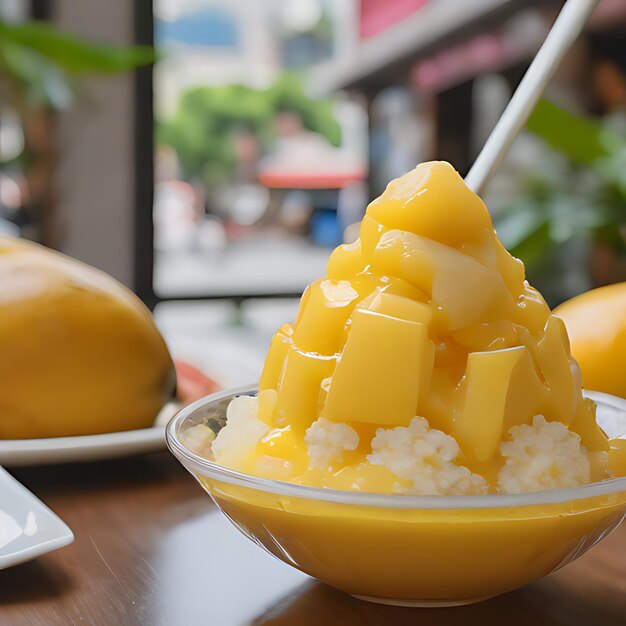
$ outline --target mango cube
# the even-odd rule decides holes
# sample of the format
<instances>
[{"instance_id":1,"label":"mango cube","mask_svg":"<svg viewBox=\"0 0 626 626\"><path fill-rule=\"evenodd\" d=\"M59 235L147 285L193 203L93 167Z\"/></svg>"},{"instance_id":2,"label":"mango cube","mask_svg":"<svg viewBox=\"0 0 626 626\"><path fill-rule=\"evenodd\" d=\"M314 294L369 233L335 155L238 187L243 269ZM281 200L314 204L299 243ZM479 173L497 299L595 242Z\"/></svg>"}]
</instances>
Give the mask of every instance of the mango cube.
<instances>
[{"instance_id":1,"label":"mango cube","mask_svg":"<svg viewBox=\"0 0 626 626\"><path fill-rule=\"evenodd\" d=\"M511 348L484 352L474 352L469 354L465 376L462 386L465 392L464 404L454 421L453 430L464 453L471 460L481 462L489 461L497 451L498 445L504 433L512 426L529 422L539 411L548 396L548 391L538 377L530 353L524 345Z\"/></svg>"},{"instance_id":2,"label":"mango cube","mask_svg":"<svg viewBox=\"0 0 626 626\"><path fill-rule=\"evenodd\" d=\"M393 425L407 425L415 415L420 395L420 383L423 378L422 368L425 364L423 357L429 343L426 324L392 317L368 310L357 309L352 317L350 330L346 344L333 374L322 416L333 421L349 421Z\"/></svg>"},{"instance_id":3,"label":"mango cube","mask_svg":"<svg viewBox=\"0 0 626 626\"><path fill-rule=\"evenodd\" d=\"M290 324L284 324L276 333L273 338L268 352L259 383L259 388L261 391L267 389L277 389L279 380L287 353L292 344L293 330Z\"/></svg>"},{"instance_id":4,"label":"mango cube","mask_svg":"<svg viewBox=\"0 0 626 626\"><path fill-rule=\"evenodd\" d=\"M366 263L362 255L361 248L361 243L357 240L356 242L339 246L334 250L329 259L327 270L328 277L334 279L347 279L361 272L365 269Z\"/></svg>"},{"instance_id":5,"label":"mango cube","mask_svg":"<svg viewBox=\"0 0 626 626\"><path fill-rule=\"evenodd\" d=\"M549 316L544 335L536 344L535 355L538 365L544 379L549 381L551 391L545 402L544 414L548 420L557 420L569 425L574 417L577 399L577 390L570 361L569 348L569 341L564 323L561 319L554 316Z\"/></svg>"},{"instance_id":6,"label":"mango cube","mask_svg":"<svg viewBox=\"0 0 626 626\"><path fill-rule=\"evenodd\" d=\"M403 279L394 277L387 277L381 288L382 291L388 294L410 298L417 301L426 303L429 299L427 295L416 287Z\"/></svg>"},{"instance_id":7,"label":"mango cube","mask_svg":"<svg viewBox=\"0 0 626 626\"><path fill-rule=\"evenodd\" d=\"M432 302L445 316L447 330L452 331L466 327L480 320L481 316L492 306L498 305L498 315L509 316L513 313L514 303L500 275L472 258L438 242L406 232L392 230L383 234L373 253L373 266L380 271L393 275L399 276L430 296Z\"/></svg>"},{"instance_id":8,"label":"mango cube","mask_svg":"<svg viewBox=\"0 0 626 626\"><path fill-rule=\"evenodd\" d=\"M457 344L466 348L471 352L485 350L489 350L504 349L509 347L513 347L519 343L519 339L516 325L509 320L499 320L494 322L485 322L468 327L451 333L452 337Z\"/></svg>"},{"instance_id":9,"label":"mango cube","mask_svg":"<svg viewBox=\"0 0 626 626\"><path fill-rule=\"evenodd\" d=\"M431 307L424 303L415 301L409 298L384 292L375 293L366 309L388 316L424 324L428 326L432 319L433 315ZM360 305L359 308L364 308Z\"/></svg>"},{"instance_id":10,"label":"mango cube","mask_svg":"<svg viewBox=\"0 0 626 626\"><path fill-rule=\"evenodd\" d=\"M274 421L278 426L291 425L303 432L311 423L317 419L318 401L322 381L332 375L336 362L336 357L323 356L318 354L305 352L292 345L289 348L279 383L279 388L274 417Z\"/></svg>"},{"instance_id":11,"label":"mango cube","mask_svg":"<svg viewBox=\"0 0 626 626\"><path fill-rule=\"evenodd\" d=\"M273 424L272 423L278 396L276 389L271 388L267 389L259 390L258 397L258 416L260 420L269 425Z\"/></svg>"},{"instance_id":12,"label":"mango cube","mask_svg":"<svg viewBox=\"0 0 626 626\"><path fill-rule=\"evenodd\" d=\"M300 350L315 352L326 355L331 355L340 351L343 344L343 330L346 322L352 310L352 303L358 299L359 294L352 287L350 282L345 280L323 279L312 284L309 290L309 294L306 306L301 309L301 314L296 324L293 336L294 343Z\"/></svg>"},{"instance_id":13,"label":"mango cube","mask_svg":"<svg viewBox=\"0 0 626 626\"><path fill-rule=\"evenodd\" d=\"M453 247L457 247L465 243L480 244L493 236L493 228L487 208L480 198L471 191L451 165L439 162L429 162L418 165L414 170L399 178L390 182L383 194L369 205L366 215L389 228L408 231Z\"/></svg>"},{"instance_id":14,"label":"mango cube","mask_svg":"<svg viewBox=\"0 0 626 626\"><path fill-rule=\"evenodd\" d=\"M582 443L589 452L606 452L609 448L609 440L596 421L596 408L594 403L588 399L581 399L577 407L576 414L573 421L570 425L570 429L581 437Z\"/></svg>"},{"instance_id":15,"label":"mango cube","mask_svg":"<svg viewBox=\"0 0 626 626\"><path fill-rule=\"evenodd\" d=\"M361 223L360 232L360 238L359 238L362 255L366 260L371 261L373 251L376 247L381 236L390 229L366 214Z\"/></svg>"},{"instance_id":16,"label":"mango cube","mask_svg":"<svg viewBox=\"0 0 626 626\"><path fill-rule=\"evenodd\" d=\"M544 331L550 314L550 310L547 304L539 292L526 282L518 301L516 315L518 323L524 325L533 336L540 335ZM569 340L567 340L567 345L569 350Z\"/></svg>"},{"instance_id":17,"label":"mango cube","mask_svg":"<svg viewBox=\"0 0 626 626\"><path fill-rule=\"evenodd\" d=\"M525 352L520 359L511 376L505 414L504 430L508 430L511 426L527 423L537 414L544 414L544 406L550 394L549 388L543 383L538 374L537 368L532 358L529 350L525 347Z\"/></svg>"},{"instance_id":18,"label":"mango cube","mask_svg":"<svg viewBox=\"0 0 626 626\"><path fill-rule=\"evenodd\" d=\"M502 437L509 386L515 368L526 353L526 348L519 347L489 352L469 353L464 384L465 388L465 399L463 407L455 419L453 425L453 433L465 456L472 460L480 462L488 461L495 453Z\"/></svg>"}]
</instances>

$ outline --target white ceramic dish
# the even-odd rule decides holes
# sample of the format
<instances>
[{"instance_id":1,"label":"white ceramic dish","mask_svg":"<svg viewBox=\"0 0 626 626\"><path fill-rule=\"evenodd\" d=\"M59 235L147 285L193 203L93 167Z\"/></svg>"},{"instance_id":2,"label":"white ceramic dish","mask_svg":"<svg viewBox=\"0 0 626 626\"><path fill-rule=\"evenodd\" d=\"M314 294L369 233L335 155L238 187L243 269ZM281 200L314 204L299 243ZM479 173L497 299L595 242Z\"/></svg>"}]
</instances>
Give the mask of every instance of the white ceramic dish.
<instances>
[{"instance_id":1,"label":"white ceramic dish","mask_svg":"<svg viewBox=\"0 0 626 626\"><path fill-rule=\"evenodd\" d=\"M74 539L74 535L67 525L22 485L0 467L0 570L28 561L41 555L72 543Z\"/></svg>"},{"instance_id":2,"label":"white ceramic dish","mask_svg":"<svg viewBox=\"0 0 626 626\"><path fill-rule=\"evenodd\" d=\"M177 403L172 402L167 404L158 415L153 427L122 432L116 432L96 435L18 440L0 440L0 464L9 467L28 466L72 462L81 462L108 459L143 454L166 449L164 430L164 426L180 407Z\"/></svg>"}]
</instances>

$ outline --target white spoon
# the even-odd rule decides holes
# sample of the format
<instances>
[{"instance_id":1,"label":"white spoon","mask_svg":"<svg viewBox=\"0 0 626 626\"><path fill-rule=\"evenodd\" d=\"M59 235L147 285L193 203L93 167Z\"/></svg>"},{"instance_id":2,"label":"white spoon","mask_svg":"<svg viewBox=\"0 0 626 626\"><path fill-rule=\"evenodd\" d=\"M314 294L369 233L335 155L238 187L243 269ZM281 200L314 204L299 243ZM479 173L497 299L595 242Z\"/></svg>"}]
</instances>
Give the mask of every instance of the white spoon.
<instances>
[{"instance_id":1,"label":"white spoon","mask_svg":"<svg viewBox=\"0 0 626 626\"><path fill-rule=\"evenodd\" d=\"M566 52L581 32L586 22L599 0L567 0L557 19L513 96L466 177L465 182L477 195L482 192L518 134L523 127L546 86Z\"/></svg>"}]
</instances>

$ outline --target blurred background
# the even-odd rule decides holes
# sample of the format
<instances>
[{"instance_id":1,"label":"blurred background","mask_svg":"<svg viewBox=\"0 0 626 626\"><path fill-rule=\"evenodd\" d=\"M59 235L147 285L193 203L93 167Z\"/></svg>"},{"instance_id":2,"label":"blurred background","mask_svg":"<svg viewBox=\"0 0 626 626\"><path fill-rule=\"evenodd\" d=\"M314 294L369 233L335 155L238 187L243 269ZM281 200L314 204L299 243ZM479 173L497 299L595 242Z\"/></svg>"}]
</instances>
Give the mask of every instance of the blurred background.
<instances>
[{"instance_id":1,"label":"blurred background","mask_svg":"<svg viewBox=\"0 0 626 626\"><path fill-rule=\"evenodd\" d=\"M354 226L362 217L367 203L383 190L388 181L427 159L445 159L466 174L563 4L556 0L179 0L81 0L0 0L0 232L27 237L97 266L133 288L152 310L173 351L210 371L224 384L248 383L258 375L268 340L277 326L294 317L299 295L307 284L323 274L331 248L356 236ZM508 249L526 263L528 276L553 306L592 287L626 279L626 1L602 0L583 36L569 54L485 196L500 236Z\"/></svg>"}]
</instances>

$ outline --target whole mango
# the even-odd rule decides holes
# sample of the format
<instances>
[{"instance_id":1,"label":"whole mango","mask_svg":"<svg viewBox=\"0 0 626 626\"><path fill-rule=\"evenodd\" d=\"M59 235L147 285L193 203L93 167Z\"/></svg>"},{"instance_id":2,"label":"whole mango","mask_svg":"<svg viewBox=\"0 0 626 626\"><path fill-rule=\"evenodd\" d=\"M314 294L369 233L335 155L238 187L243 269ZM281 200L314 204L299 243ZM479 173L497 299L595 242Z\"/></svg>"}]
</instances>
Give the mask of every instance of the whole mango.
<instances>
[{"instance_id":1,"label":"whole mango","mask_svg":"<svg viewBox=\"0 0 626 626\"><path fill-rule=\"evenodd\" d=\"M569 335L572 354L578 362L581 369L583 385L586 389L604 392L626 398L626 282L602 287L586 292L567 301L556 308L553 313L564 321Z\"/></svg>"},{"instance_id":2,"label":"whole mango","mask_svg":"<svg viewBox=\"0 0 626 626\"><path fill-rule=\"evenodd\" d=\"M0 438L13 439L94 434L147 427L151 425L160 409L173 392L175 377L171 357L149 311L132 292L103 272L37 245L9 237L0 237Z\"/></svg>"}]
</instances>

